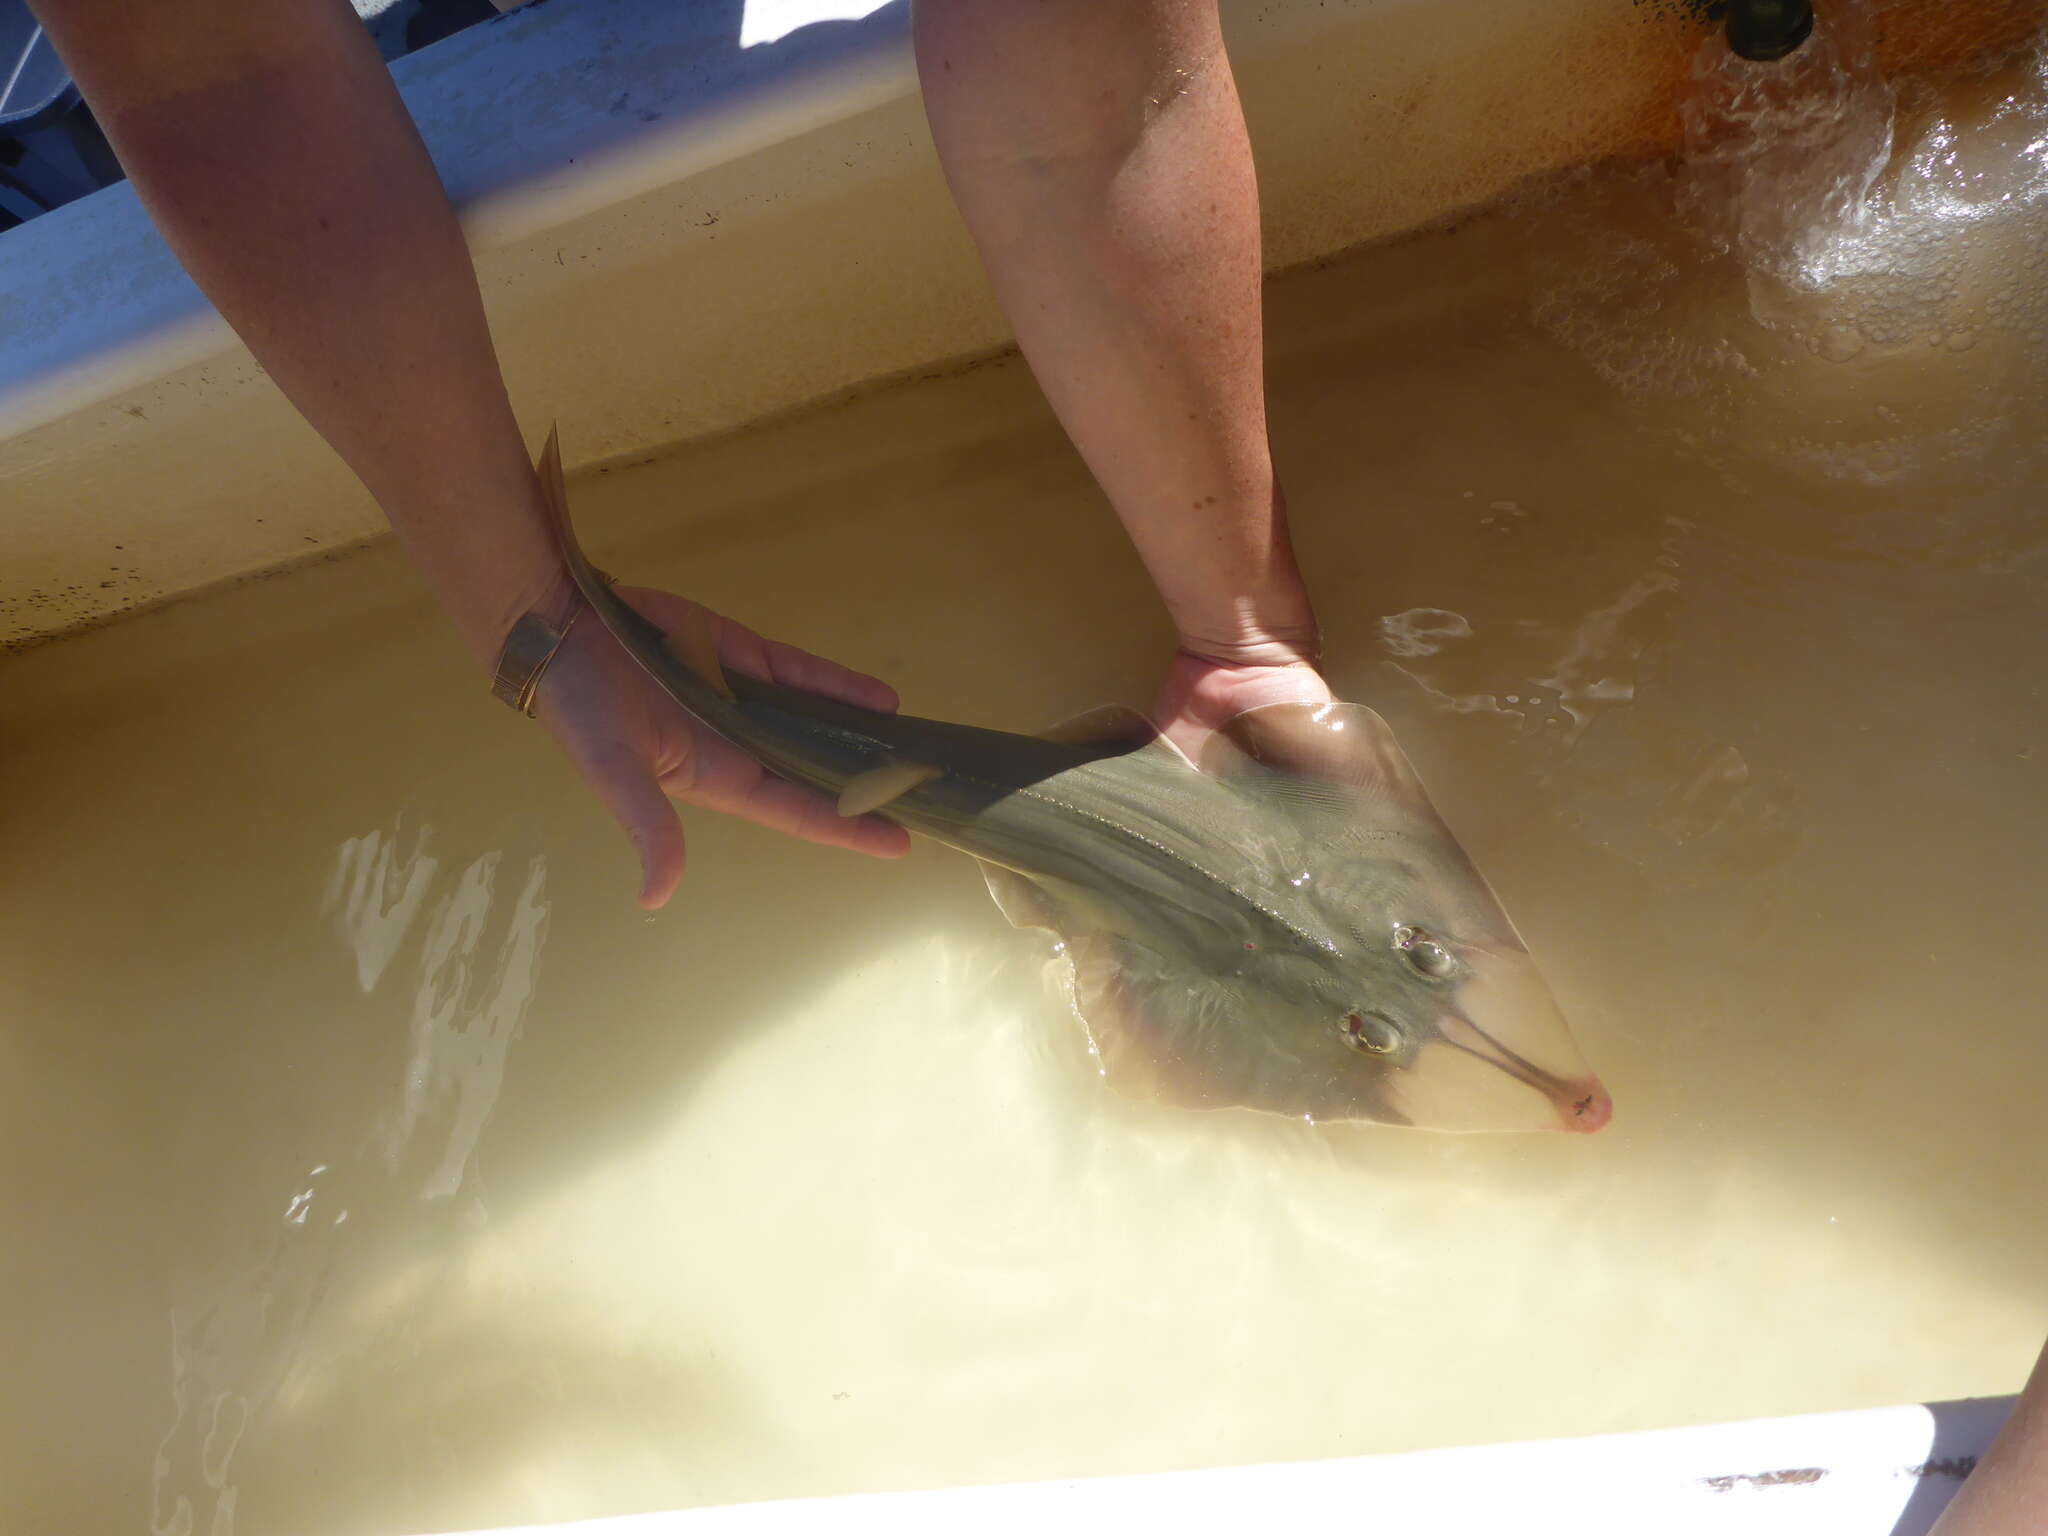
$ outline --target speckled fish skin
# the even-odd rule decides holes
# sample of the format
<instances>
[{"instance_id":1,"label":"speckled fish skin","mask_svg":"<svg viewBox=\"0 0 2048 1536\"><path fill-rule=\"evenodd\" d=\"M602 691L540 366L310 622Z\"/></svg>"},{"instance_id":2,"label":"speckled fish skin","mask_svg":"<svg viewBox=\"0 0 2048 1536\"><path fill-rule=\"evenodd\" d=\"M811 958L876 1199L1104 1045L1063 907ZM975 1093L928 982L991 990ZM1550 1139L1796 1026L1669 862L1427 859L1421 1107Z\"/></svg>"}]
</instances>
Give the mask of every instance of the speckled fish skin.
<instances>
[{"instance_id":1,"label":"speckled fish skin","mask_svg":"<svg viewBox=\"0 0 2048 1536\"><path fill-rule=\"evenodd\" d=\"M835 796L980 860L992 894L1012 923L1057 934L1071 967L1071 998L1113 1087L1190 1108L1246 1108L1317 1121L1360 1120L1444 1130L1599 1130L1612 1108L1510 920L1434 806L1382 719L1361 705L1271 705L1243 713L1213 740L1199 769L1133 710L1105 708L1040 737L876 712L733 673L665 637L611 590L576 545L553 436L539 465L559 541L581 591L611 633L686 712L779 775Z\"/></svg>"}]
</instances>

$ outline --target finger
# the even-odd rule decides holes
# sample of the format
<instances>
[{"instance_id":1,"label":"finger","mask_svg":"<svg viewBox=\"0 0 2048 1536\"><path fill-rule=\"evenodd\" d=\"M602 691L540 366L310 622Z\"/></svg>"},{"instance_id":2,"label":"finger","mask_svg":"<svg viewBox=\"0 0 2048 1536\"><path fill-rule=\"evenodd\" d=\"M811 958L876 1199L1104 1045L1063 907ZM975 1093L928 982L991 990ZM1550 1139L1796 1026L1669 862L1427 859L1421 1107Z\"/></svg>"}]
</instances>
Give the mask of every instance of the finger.
<instances>
[{"instance_id":1,"label":"finger","mask_svg":"<svg viewBox=\"0 0 2048 1536\"><path fill-rule=\"evenodd\" d=\"M908 834L899 827L876 816L841 817L831 799L766 772L754 760L721 742L701 745L688 768L663 779L666 792L692 804L737 817L803 840L885 858L899 857L909 850Z\"/></svg>"},{"instance_id":2,"label":"finger","mask_svg":"<svg viewBox=\"0 0 2048 1536\"><path fill-rule=\"evenodd\" d=\"M764 774L759 783L745 793L733 794L697 789L688 796L689 802L813 843L841 848L875 857L896 858L908 852L910 839L904 829L875 816L841 817L832 801L808 789Z\"/></svg>"},{"instance_id":3,"label":"finger","mask_svg":"<svg viewBox=\"0 0 2048 1536\"><path fill-rule=\"evenodd\" d=\"M780 684L813 692L884 713L895 713L899 707L897 691L879 679L786 644L770 641L764 647L768 679Z\"/></svg>"},{"instance_id":4,"label":"finger","mask_svg":"<svg viewBox=\"0 0 2048 1536\"><path fill-rule=\"evenodd\" d=\"M881 712L894 713L900 705L895 690L881 680L798 648L765 639L747 626L706 609L717 626L719 657L728 666L755 677L831 697ZM622 587L619 594L647 619L666 632L675 630L693 605L688 599L656 589Z\"/></svg>"},{"instance_id":5,"label":"finger","mask_svg":"<svg viewBox=\"0 0 2048 1536\"><path fill-rule=\"evenodd\" d=\"M720 619L720 656L728 666L755 677L892 714L899 707L896 692L880 680L791 645L767 640L747 627L729 619Z\"/></svg>"},{"instance_id":6,"label":"finger","mask_svg":"<svg viewBox=\"0 0 2048 1536\"><path fill-rule=\"evenodd\" d=\"M680 882L686 863L685 843L678 812L652 773L634 756L619 750L579 751L572 745L570 750L579 772L626 834L639 855L642 877L638 900L643 910L657 910L671 898Z\"/></svg>"}]
</instances>

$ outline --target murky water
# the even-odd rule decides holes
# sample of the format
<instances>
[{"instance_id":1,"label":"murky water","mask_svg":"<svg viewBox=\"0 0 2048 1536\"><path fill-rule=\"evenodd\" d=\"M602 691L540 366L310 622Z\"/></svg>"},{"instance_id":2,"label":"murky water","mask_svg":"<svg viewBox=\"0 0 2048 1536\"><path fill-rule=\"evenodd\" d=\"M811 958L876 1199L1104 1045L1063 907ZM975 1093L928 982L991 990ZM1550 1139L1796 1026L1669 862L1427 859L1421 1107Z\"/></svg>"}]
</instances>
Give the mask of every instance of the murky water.
<instances>
[{"instance_id":1,"label":"murky water","mask_svg":"<svg viewBox=\"0 0 2048 1536\"><path fill-rule=\"evenodd\" d=\"M727 1500L1366 1452L2012 1391L2048 1325L2039 850L2048 831L2042 292L2041 80L2018 67L1945 95L1902 95L1882 199L1822 277L1757 300L1749 267L1673 216L1686 188L1662 169L1578 176L1523 206L1277 284L1272 301L1276 435L1341 690L1385 712L1522 926L1619 1107L1603 1136L1466 1138L1148 1110L1105 1091L1042 976L1045 948L1001 923L968 862L934 849L882 866L692 817L692 875L671 911L643 920L628 851L535 730L488 701L388 551L227 594L10 660L1 676L0 1166L14 1238L1 1253L0 1527L10 1530L409 1533ZM906 389L577 487L604 562L891 677L918 710L1019 729L1150 691L1165 639L1132 557L1015 364Z\"/></svg>"}]
</instances>

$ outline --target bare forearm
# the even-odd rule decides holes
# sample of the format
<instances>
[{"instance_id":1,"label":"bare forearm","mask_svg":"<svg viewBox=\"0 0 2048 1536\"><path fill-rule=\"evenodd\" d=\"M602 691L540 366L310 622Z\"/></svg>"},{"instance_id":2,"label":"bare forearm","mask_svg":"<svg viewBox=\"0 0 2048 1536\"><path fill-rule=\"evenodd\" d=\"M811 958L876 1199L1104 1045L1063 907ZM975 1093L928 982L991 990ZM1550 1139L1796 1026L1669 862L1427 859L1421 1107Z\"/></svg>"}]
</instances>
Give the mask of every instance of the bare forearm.
<instances>
[{"instance_id":1,"label":"bare forearm","mask_svg":"<svg viewBox=\"0 0 2048 1536\"><path fill-rule=\"evenodd\" d=\"M558 565L541 514L536 484L504 391L464 240L429 160L382 63L344 0L37 0L37 8L96 110L156 224L185 266L297 408L362 478L447 606L472 651L486 662L518 613L558 591Z\"/></svg>"},{"instance_id":2,"label":"bare forearm","mask_svg":"<svg viewBox=\"0 0 2048 1536\"><path fill-rule=\"evenodd\" d=\"M2044 1349L2017 1406L1981 1464L1975 1469L1929 1536L2037 1536L2048 1529L2048 1346Z\"/></svg>"},{"instance_id":3,"label":"bare forearm","mask_svg":"<svg viewBox=\"0 0 2048 1536\"><path fill-rule=\"evenodd\" d=\"M1258 210L1251 158L1212 0L1041 0L917 0L917 48L927 107L948 179L1035 375L1130 532L1189 649L1224 660L1277 660L1313 650L1314 620L1289 544L1267 442L1263 397Z\"/></svg>"}]
</instances>

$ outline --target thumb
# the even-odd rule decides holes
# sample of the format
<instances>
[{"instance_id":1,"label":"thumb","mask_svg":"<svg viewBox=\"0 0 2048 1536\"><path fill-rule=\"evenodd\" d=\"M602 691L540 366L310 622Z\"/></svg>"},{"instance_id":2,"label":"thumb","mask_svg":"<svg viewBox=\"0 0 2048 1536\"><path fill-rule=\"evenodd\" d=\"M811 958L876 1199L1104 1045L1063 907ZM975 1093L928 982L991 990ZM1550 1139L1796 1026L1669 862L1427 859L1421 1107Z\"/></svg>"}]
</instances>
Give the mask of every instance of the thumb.
<instances>
[{"instance_id":1,"label":"thumb","mask_svg":"<svg viewBox=\"0 0 2048 1536\"><path fill-rule=\"evenodd\" d=\"M637 902L650 912L665 905L680 883L686 863L685 840L677 811L645 763L626 750L611 748L585 753L570 749L579 772L629 838L638 854L643 874Z\"/></svg>"}]
</instances>

